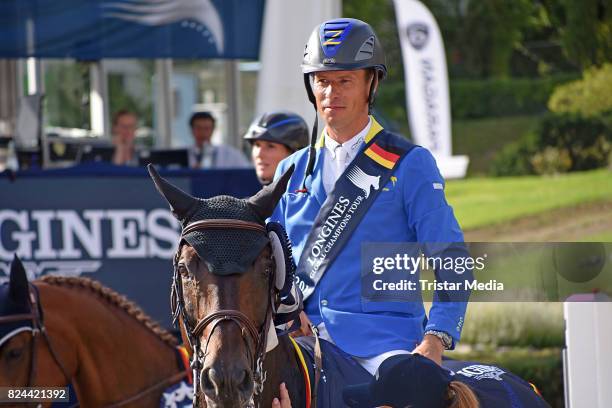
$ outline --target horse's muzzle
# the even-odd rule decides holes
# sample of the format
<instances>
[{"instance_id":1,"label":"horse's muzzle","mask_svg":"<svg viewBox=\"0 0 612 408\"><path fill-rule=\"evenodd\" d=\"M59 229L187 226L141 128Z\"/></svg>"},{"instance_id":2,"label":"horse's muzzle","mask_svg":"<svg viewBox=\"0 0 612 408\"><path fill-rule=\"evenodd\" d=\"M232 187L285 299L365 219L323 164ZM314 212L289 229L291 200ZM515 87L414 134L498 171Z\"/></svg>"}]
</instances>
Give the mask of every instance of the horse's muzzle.
<instances>
[{"instance_id":1,"label":"horse's muzzle","mask_svg":"<svg viewBox=\"0 0 612 408\"><path fill-rule=\"evenodd\" d=\"M222 363L216 363L203 369L200 378L200 385L201 389L209 401L219 405L220 407L237 408L245 407L251 399L254 388L251 370L239 364L229 366Z\"/></svg>"}]
</instances>

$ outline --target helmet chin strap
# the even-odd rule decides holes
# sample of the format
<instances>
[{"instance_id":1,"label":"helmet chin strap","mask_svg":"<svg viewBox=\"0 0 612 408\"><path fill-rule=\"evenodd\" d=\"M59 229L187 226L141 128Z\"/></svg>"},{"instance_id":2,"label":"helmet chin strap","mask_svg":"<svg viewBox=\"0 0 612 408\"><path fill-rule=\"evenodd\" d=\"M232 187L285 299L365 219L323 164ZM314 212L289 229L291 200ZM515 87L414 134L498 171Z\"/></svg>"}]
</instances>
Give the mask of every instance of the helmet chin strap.
<instances>
[{"instance_id":1,"label":"helmet chin strap","mask_svg":"<svg viewBox=\"0 0 612 408\"><path fill-rule=\"evenodd\" d=\"M316 151L315 146L317 138L318 130L318 116L315 103L315 115L309 148L308 156L308 160L302 185L300 192L306 192L308 191L305 185L307 177L312 174L314 167L316 155Z\"/></svg>"},{"instance_id":2,"label":"helmet chin strap","mask_svg":"<svg viewBox=\"0 0 612 408\"><path fill-rule=\"evenodd\" d=\"M316 151L315 147L318 134L318 113L316 103L312 89L312 86L314 82L314 73L310 73L305 81L307 86L307 91L310 99L314 107L315 111L315 116L310 139L308 154L308 160L303 179L301 189L297 190L297 193L301 192L305 193L309 191L306 187L306 180L308 176L312 174L314 167L316 156Z\"/></svg>"},{"instance_id":3,"label":"helmet chin strap","mask_svg":"<svg viewBox=\"0 0 612 408\"><path fill-rule=\"evenodd\" d=\"M370 86L369 94L368 99L368 114L371 114L371 112L375 98L377 90L377 88L379 80L378 75L379 75L377 70L374 70L374 72L372 76L372 80Z\"/></svg>"}]
</instances>

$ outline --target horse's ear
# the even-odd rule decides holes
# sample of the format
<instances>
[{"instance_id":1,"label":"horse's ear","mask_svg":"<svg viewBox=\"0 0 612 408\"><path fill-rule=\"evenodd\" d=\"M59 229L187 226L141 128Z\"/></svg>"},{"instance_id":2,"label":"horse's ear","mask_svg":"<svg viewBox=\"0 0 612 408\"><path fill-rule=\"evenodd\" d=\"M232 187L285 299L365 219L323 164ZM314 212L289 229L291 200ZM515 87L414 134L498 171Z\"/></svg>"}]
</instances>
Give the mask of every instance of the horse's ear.
<instances>
[{"instance_id":1,"label":"horse's ear","mask_svg":"<svg viewBox=\"0 0 612 408\"><path fill-rule=\"evenodd\" d=\"M11 266L9 282L9 297L17 304L27 304L28 302L29 291L27 275L23 264L15 253Z\"/></svg>"},{"instance_id":2,"label":"horse's ear","mask_svg":"<svg viewBox=\"0 0 612 408\"><path fill-rule=\"evenodd\" d=\"M152 179L158 191L168 203L174 216L180 221L182 221L188 217L199 204L199 200L190 195L177 187L176 187L160 176L153 166L150 163L147 168Z\"/></svg>"},{"instance_id":3,"label":"horse's ear","mask_svg":"<svg viewBox=\"0 0 612 408\"><path fill-rule=\"evenodd\" d=\"M258 193L248 199L248 202L252 208L262 220L264 220L271 216L279 200L285 192L291 176L296 166L292 164L279 179L261 189Z\"/></svg>"}]
</instances>

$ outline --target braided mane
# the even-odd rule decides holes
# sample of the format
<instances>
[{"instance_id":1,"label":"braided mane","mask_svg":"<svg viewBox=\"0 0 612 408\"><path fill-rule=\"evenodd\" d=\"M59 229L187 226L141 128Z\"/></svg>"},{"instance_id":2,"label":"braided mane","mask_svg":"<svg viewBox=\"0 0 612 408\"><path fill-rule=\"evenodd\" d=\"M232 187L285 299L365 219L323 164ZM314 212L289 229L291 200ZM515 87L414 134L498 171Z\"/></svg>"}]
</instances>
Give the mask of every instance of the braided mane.
<instances>
[{"instance_id":1,"label":"braided mane","mask_svg":"<svg viewBox=\"0 0 612 408\"><path fill-rule=\"evenodd\" d=\"M45 275L39 281L52 285L65 287L86 289L92 292L111 304L121 309L141 323L152 332L161 340L171 347L175 347L178 343L175 337L171 333L164 329L154 320L149 316L136 304L128 299L124 296L94 280L83 277L67 277L63 276Z\"/></svg>"}]
</instances>

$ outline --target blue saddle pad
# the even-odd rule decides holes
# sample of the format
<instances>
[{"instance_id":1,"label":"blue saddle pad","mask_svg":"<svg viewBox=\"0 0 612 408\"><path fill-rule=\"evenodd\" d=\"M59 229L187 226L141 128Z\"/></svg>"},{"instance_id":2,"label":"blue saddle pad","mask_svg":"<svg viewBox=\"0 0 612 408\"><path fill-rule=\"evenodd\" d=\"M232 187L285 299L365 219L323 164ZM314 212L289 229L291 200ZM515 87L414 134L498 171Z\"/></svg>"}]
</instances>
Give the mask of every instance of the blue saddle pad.
<instances>
[{"instance_id":1,"label":"blue saddle pad","mask_svg":"<svg viewBox=\"0 0 612 408\"><path fill-rule=\"evenodd\" d=\"M319 382L317 400L317 408L329 408L346 407L342 397L342 392L345 386L366 383L372 379L372 375L366 370L349 355L341 350L333 344L322 339L320 341L323 360L323 372ZM299 337L294 340L301 346L310 369L314 366L314 337ZM313 381L314 381L314 375L310 374Z\"/></svg>"}]
</instances>

